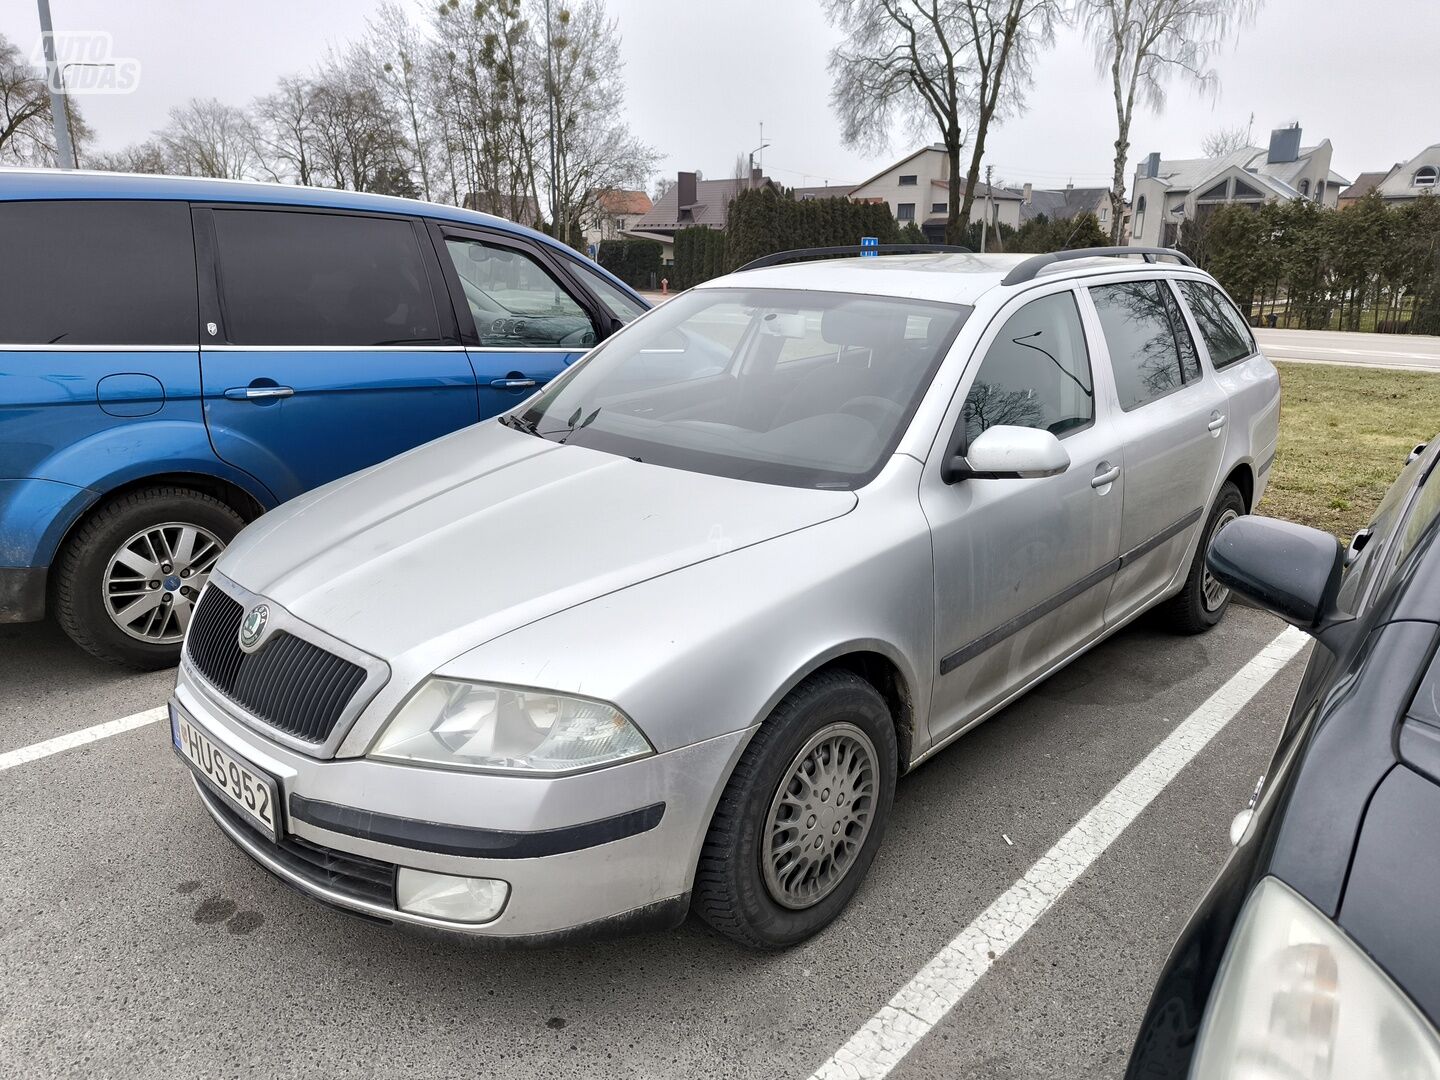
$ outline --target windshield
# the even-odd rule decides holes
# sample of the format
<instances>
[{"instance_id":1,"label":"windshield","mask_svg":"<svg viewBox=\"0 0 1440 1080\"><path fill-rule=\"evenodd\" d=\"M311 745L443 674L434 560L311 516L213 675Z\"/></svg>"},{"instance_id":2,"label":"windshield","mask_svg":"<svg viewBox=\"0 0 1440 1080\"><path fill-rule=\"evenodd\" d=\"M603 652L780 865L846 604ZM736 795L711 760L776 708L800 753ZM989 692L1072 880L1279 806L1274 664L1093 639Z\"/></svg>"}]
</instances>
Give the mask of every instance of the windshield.
<instances>
[{"instance_id":1,"label":"windshield","mask_svg":"<svg viewBox=\"0 0 1440 1080\"><path fill-rule=\"evenodd\" d=\"M967 307L905 299L769 289L702 289L681 294L613 338L533 400L520 422L536 435L669 467L790 486L854 489L872 479L892 451L946 350L971 310Z\"/></svg>"}]
</instances>

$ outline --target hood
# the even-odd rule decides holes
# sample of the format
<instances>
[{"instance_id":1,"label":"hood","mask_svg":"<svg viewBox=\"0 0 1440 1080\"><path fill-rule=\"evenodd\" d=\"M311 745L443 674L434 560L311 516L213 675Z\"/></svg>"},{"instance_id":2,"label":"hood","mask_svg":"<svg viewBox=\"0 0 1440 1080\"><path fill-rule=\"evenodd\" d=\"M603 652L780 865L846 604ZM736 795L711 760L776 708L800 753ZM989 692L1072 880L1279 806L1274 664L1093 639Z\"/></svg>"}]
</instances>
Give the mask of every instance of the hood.
<instances>
[{"instance_id":1,"label":"hood","mask_svg":"<svg viewBox=\"0 0 1440 1080\"><path fill-rule=\"evenodd\" d=\"M272 599L305 621L390 662L410 655L434 665L527 623L641 581L845 514L857 504L855 493L780 487L653 466L582 447L564 446L490 422L462 430L282 505L242 532L217 568L245 588Z\"/></svg>"}]
</instances>

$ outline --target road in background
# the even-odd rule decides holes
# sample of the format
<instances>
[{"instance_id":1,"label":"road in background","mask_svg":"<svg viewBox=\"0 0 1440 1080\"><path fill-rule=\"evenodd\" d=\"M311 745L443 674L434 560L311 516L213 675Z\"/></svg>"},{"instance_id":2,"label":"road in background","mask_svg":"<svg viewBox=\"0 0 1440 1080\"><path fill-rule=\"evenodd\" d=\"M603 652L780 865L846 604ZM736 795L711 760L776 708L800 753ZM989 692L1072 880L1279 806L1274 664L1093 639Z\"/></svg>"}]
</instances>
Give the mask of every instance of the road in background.
<instances>
[{"instance_id":1,"label":"road in background","mask_svg":"<svg viewBox=\"0 0 1440 1080\"><path fill-rule=\"evenodd\" d=\"M238 851L207 817L160 721L0 771L0 817L6 822L0 914L0 1075L114 1077L453 1076L459 1073L539 1080L565 1076L802 1080L840 1048L962 931L982 914L1283 628L1276 618L1237 605L1213 633L1181 638L1142 622L1100 645L900 783L891 824L868 880L840 920L817 938L783 954L749 953L691 921L679 930L544 950L502 951L482 943L399 930L350 918L292 892ZM1303 653L1263 687L889 1074L895 1079L1119 1077L1160 963L1229 850L1227 827L1266 765L1301 671ZM127 675L77 652L53 625L0 627L0 754L152 708L165 700L173 674Z\"/></svg>"},{"instance_id":2,"label":"road in background","mask_svg":"<svg viewBox=\"0 0 1440 1080\"><path fill-rule=\"evenodd\" d=\"M1440 337L1429 336L1257 328L1254 333L1269 359L1314 363L1440 372Z\"/></svg>"}]
</instances>

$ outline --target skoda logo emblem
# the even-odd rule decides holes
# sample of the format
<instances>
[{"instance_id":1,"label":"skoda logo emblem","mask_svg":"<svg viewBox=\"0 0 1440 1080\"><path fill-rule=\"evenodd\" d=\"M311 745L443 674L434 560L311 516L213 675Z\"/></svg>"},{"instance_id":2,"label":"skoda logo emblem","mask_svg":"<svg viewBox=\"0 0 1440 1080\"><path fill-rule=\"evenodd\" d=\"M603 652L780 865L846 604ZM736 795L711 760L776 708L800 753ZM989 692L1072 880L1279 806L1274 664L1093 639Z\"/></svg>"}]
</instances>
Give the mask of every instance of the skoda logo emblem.
<instances>
[{"instance_id":1,"label":"skoda logo emblem","mask_svg":"<svg viewBox=\"0 0 1440 1080\"><path fill-rule=\"evenodd\" d=\"M267 624L269 612L266 604L259 604L247 613L240 627L239 634L239 643L243 649L252 649L259 643Z\"/></svg>"}]
</instances>

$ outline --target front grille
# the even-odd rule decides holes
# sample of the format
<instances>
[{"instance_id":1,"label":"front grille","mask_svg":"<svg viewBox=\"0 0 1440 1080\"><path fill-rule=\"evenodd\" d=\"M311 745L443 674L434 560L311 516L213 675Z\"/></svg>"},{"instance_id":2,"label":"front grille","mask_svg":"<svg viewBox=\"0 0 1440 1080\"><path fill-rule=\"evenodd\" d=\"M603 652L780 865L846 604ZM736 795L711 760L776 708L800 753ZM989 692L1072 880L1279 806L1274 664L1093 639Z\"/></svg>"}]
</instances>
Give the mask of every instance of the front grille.
<instances>
[{"instance_id":1,"label":"front grille","mask_svg":"<svg viewBox=\"0 0 1440 1080\"><path fill-rule=\"evenodd\" d=\"M316 645L281 630L273 633L255 652L247 653L240 648L238 636L244 613L244 605L212 586L206 591L191 620L186 647L191 662L201 675L225 696L268 725L295 738L317 744L325 742L366 677L365 669Z\"/></svg>"},{"instance_id":2,"label":"front grille","mask_svg":"<svg viewBox=\"0 0 1440 1080\"><path fill-rule=\"evenodd\" d=\"M396 867L392 864L323 847L293 836L285 836L277 843L201 784L199 790L209 810L258 844L272 859L308 882L349 897L394 907Z\"/></svg>"}]
</instances>

